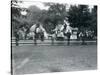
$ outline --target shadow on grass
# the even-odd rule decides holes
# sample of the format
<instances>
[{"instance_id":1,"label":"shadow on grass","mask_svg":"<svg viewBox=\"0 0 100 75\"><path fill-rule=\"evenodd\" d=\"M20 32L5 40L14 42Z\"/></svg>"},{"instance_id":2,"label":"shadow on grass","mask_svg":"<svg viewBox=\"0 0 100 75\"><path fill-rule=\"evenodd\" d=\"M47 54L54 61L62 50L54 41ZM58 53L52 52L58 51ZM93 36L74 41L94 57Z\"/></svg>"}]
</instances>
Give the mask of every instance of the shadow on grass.
<instances>
[{"instance_id":1,"label":"shadow on grass","mask_svg":"<svg viewBox=\"0 0 100 75\"><path fill-rule=\"evenodd\" d=\"M50 72L62 72L63 70L59 68L54 67L50 67L52 68L49 68Z\"/></svg>"}]
</instances>

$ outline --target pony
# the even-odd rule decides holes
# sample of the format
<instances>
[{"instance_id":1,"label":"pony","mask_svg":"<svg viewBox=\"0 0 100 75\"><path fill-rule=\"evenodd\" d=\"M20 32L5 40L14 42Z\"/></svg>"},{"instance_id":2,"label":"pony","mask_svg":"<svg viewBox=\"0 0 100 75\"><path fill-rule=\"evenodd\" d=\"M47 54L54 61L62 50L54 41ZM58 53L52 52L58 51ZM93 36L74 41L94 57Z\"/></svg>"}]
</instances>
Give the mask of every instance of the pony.
<instances>
[{"instance_id":1,"label":"pony","mask_svg":"<svg viewBox=\"0 0 100 75\"><path fill-rule=\"evenodd\" d=\"M28 38L36 39L34 40L40 39L41 41L45 41L43 40L48 38L48 35L46 31L40 23L36 24L34 24L30 27L30 31L28 35L27 34Z\"/></svg>"}]
</instances>

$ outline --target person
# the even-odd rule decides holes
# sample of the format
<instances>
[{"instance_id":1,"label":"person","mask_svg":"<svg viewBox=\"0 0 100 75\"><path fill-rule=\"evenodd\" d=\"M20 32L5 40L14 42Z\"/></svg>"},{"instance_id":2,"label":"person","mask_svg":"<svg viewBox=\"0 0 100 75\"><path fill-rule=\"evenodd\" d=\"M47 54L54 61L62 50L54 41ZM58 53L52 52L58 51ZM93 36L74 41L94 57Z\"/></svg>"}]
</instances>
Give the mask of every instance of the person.
<instances>
[{"instance_id":1,"label":"person","mask_svg":"<svg viewBox=\"0 0 100 75\"><path fill-rule=\"evenodd\" d=\"M79 36L80 32L78 30L77 32L77 42L79 40Z\"/></svg>"},{"instance_id":2,"label":"person","mask_svg":"<svg viewBox=\"0 0 100 75\"><path fill-rule=\"evenodd\" d=\"M36 45L37 44L37 40L39 36L38 31L39 24L36 24L35 30L34 33L35 33L34 38L34 44Z\"/></svg>"},{"instance_id":3,"label":"person","mask_svg":"<svg viewBox=\"0 0 100 75\"><path fill-rule=\"evenodd\" d=\"M69 30L67 33L67 39L68 43L66 44L70 45L70 40L71 32Z\"/></svg>"},{"instance_id":4,"label":"person","mask_svg":"<svg viewBox=\"0 0 100 75\"><path fill-rule=\"evenodd\" d=\"M68 41L67 45L70 45L70 39L72 31L72 29L67 21L64 20L64 28L63 32L64 30L64 35L67 36L67 41Z\"/></svg>"},{"instance_id":5,"label":"person","mask_svg":"<svg viewBox=\"0 0 100 75\"><path fill-rule=\"evenodd\" d=\"M85 42L86 34L83 30L82 33L81 31L79 35L82 41L82 43L80 44L85 45L86 43Z\"/></svg>"},{"instance_id":6,"label":"person","mask_svg":"<svg viewBox=\"0 0 100 75\"><path fill-rule=\"evenodd\" d=\"M41 39L41 41L44 41L44 30L40 24L41 23L37 23L35 29L34 34L35 32L34 41L36 45L37 43L36 44L37 39Z\"/></svg>"},{"instance_id":7,"label":"person","mask_svg":"<svg viewBox=\"0 0 100 75\"><path fill-rule=\"evenodd\" d=\"M25 40L28 39L29 29L28 27L25 33Z\"/></svg>"},{"instance_id":8,"label":"person","mask_svg":"<svg viewBox=\"0 0 100 75\"><path fill-rule=\"evenodd\" d=\"M19 44L18 42L19 40L19 33L17 29L15 29L14 36L15 34L15 38L16 46L20 45Z\"/></svg>"}]
</instances>

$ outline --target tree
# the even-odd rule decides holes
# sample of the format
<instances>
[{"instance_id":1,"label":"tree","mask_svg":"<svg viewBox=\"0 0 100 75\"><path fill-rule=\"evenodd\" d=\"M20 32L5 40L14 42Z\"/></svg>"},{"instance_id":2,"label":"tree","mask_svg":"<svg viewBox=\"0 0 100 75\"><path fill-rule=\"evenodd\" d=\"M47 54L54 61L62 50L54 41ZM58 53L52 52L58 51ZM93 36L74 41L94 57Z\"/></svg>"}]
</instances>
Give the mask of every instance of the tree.
<instances>
[{"instance_id":1,"label":"tree","mask_svg":"<svg viewBox=\"0 0 100 75\"><path fill-rule=\"evenodd\" d=\"M57 3L46 3L44 4L50 8L46 11L45 15L47 16L43 17L42 16L42 20L44 17L44 21L43 22L45 26L44 26L47 31L47 32L52 33L50 31L55 28L58 23L58 21L61 21L63 23L64 18L65 20L66 14L66 5Z\"/></svg>"},{"instance_id":2,"label":"tree","mask_svg":"<svg viewBox=\"0 0 100 75\"><path fill-rule=\"evenodd\" d=\"M31 6L27 9L28 11L26 17L27 22L28 21L30 22L28 22L30 26L32 25L39 20L41 13L40 7L39 9L37 6L31 5L33 6Z\"/></svg>"},{"instance_id":3,"label":"tree","mask_svg":"<svg viewBox=\"0 0 100 75\"><path fill-rule=\"evenodd\" d=\"M97 6L95 6L92 8L91 17L92 15L91 26L91 30L94 31L95 36L97 36Z\"/></svg>"},{"instance_id":4,"label":"tree","mask_svg":"<svg viewBox=\"0 0 100 75\"><path fill-rule=\"evenodd\" d=\"M65 16L66 12L66 6L63 4L53 3L55 4L50 5L50 7L48 11L48 15L49 15L51 20L54 25L56 25L59 20L62 21L64 20L62 19L64 19L66 15Z\"/></svg>"},{"instance_id":5,"label":"tree","mask_svg":"<svg viewBox=\"0 0 100 75\"><path fill-rule=\"evenodd\" d=\"M30 19L27 19L26 16L21 14L22 11L25 10L27 11L27 8L21 8L19 5L19 3L23 3L21 2L23 1L13 0L11 2L11 21L12 35L13 35L16 30L20 30L18 29L23 26L27 28L29 28L28 24L30 21Z\"/></svg>"},{"instance_id":6,"label":"tree","mask_svg":"<svg viewBox=\"0 0 100 75\"><path fill-rule=\"evenodd\" d=\"M75 6L77 5L73 6L70 6L68 13L67 11L68 15L67 18L68 16L68 20L71 26L73 27L77 27L81 30L85 30L83 29L86 28L90 26L91 24L90 25L91 17L88 6L86 5L81 5Z\"/></svg>"},{"instance_id":7,"label":"tree","mask_svg":"<svg viewBox=\"0 0 100 75\"><path fill-rule=\"evenodd\" d=\"M11 3L11 23L12 33L12 37L15 31L17 27L18 29L18 26L20 22L17 20L20 15L21 15L20 10L21 10L18 5L18 0L12 0Z\"/></svg>"},{"instance_id":8,"label":"tree","mask_svg":"<svg viewBox=\"0 0 100 75\"><path fill-rule=\"evenodd\" d=\"M15 19L13 18L21 15L20 10L21 12L21 9L18 4L18 3L22 3L22 1L14 0L12 0L11 3L11 15L12 19Z\"/></svg>"}]
</instances>

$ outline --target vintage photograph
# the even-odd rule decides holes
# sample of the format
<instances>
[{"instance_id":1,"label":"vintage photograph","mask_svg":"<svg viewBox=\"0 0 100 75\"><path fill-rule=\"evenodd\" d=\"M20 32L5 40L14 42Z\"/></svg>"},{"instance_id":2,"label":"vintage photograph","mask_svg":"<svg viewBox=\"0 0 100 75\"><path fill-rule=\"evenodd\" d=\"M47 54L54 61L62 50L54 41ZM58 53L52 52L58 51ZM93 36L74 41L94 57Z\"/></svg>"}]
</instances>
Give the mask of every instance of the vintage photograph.
<instances>
[{"instance_id":1,"label":"vintage photograph","mask_svg":"<svg viewBox=\"0 0 100 75\"><path fill-rule=\"evenodd\" d=\"M68 4L67 2L63 3L47 2L32 1L16 0L11 0L11 71L12 75L16 75L33 74L43 73L62 72L82 71L89 70L97 70L97 16L98 6L96 5L75 4Z\"/></svg>"}]
</instances>

